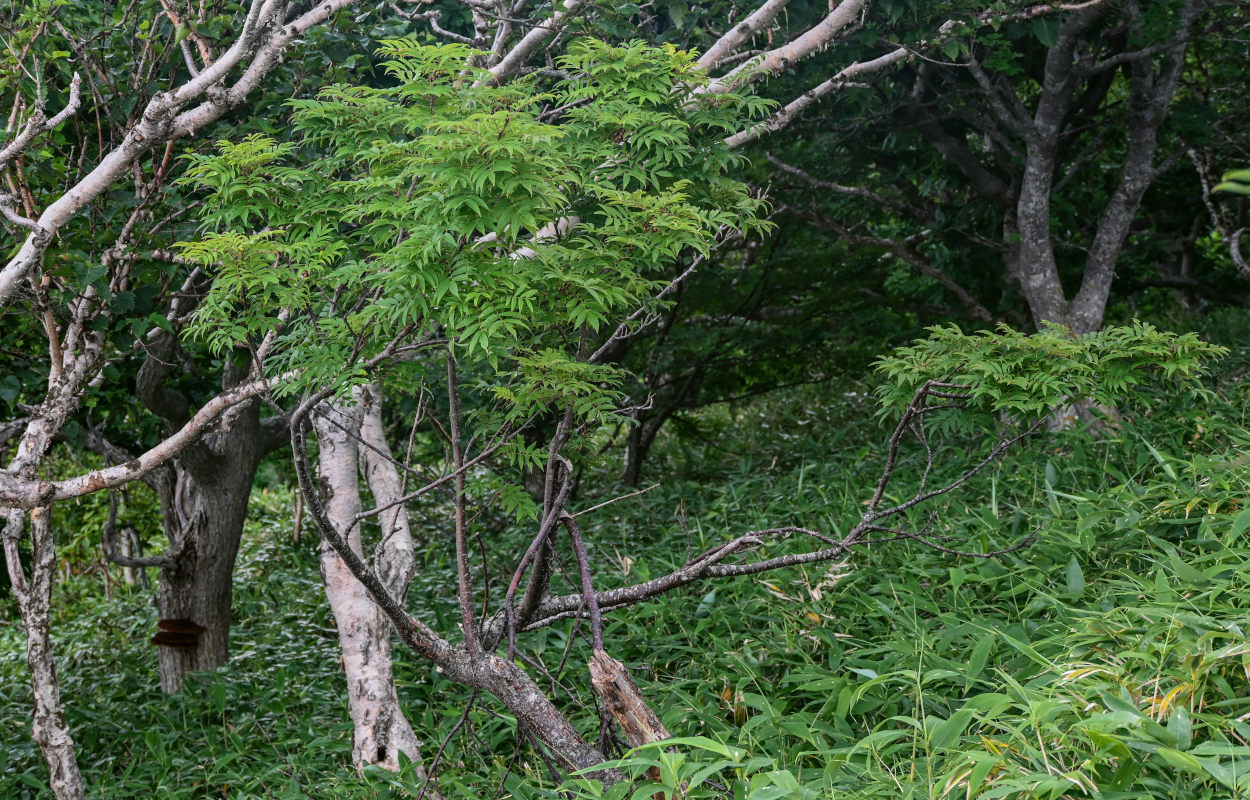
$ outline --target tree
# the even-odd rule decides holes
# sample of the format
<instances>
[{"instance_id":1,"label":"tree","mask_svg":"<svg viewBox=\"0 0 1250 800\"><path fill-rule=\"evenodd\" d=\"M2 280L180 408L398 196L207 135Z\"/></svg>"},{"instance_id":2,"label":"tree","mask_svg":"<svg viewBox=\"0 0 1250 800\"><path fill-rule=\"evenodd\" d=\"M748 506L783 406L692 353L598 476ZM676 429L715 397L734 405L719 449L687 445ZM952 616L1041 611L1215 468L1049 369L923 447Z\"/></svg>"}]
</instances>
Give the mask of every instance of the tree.
<instances>
[{"instance_id":1,"label":"tree","mask_svg":"<svg viewBox=\"0 0 1250 800\"><path fill-rule=\"evenodd\" d=\"M107 378L109 326L132 309L118 302L149 269L135 248L140 233L169 223L148 218L149 204L168 180L174 140L189 136L245 103L295 41L351 4L349 0L327 0L302 8L277 0L255 0L237 17L221 51L198 33L175 23L153 48L146 21L120 13L108 35L130 40L125 76L109 73L88 39L71 30L98 8L42 2L9 6L2 21L19 46L6 51L4 90L10 94L14 135L0 150L0 166L12 181L0 204L7 227L23 239L0 272L0 302L7 313L20 304L45 336L47 356L43 397L31 397L14 456L0 475L0 504L7 509L4 536L6 559L27 635L27 654L36 700L34 734L49 764L53 790L60 798L83 797L83 786L61 710L48 633L48 607L56 560L48 504L136 479L179 452L230 407L259 393L264 384L243 383L210 400L175 434L135 460L56 484L40 479L39 467L50 446L80 407L92 383ZM108 204L118 183L134 181L134 193L118 215L124 220L108 245L58 252L77 233L71 222L103 207L105 219L120 211ZM108 119L115 113L125 122L99 131L96 137L75 136L76 146L58 150L56 139L83 107L84 84L96 111ZM25 511L29 511L33 555L29 577L18 557L18 540L23 536ZM163 68L171 75L166 90L154 91L144 105L134 103ZM82 71L67 82L61 50L73 53ZM55 112L49 113L50 87L69 87ZM194 42L201 60L198 64L189 48ZM147 302L157 293L145 287ZM150 322L137 335L147 336Z\"/></svg>"},{"instance_id":2,"label":"tree","mask_svg":"<svg viewBox=\"0 0 1250 800\"><path fill-rule=\"evenodd\" d=\"M19 8L6 22L21 34L13 71L25 66L25 78L5 84L13 93L17 133L3 148L0 166L12 168L17 191L0 201L0 211L23 239L0 273L0 302L35 323L46 339L45 391L27 393L29 412L14 459L0 474L0 502L11 509L30 510L141 478L179 454L232 415L231 409L270 390L274 377L259 379L275 338L253 340L249 379L207 400L178 430L122 464L55 482L39 479L39 466L49 447L87 400L94 384L117 379L108 369L118 356L109 326L133 329L131 343L119 347L124 355L162 339L152 326L176 329L180 321L170 298L155 299L174 286L174 276L155 268L140 246L143 235L172 221L148 218L154 201L175 176L174 140L191 135L245 104L295 42L355 4L349 0L332 0L306 5L270 0L255 0L232 26L241 33L227 37L228 13L208 19L182 19L167 7L152 15L161 30L154 41L139 19L122 14L110 34L130 38L125 80L114 80L81 36L64 27L56 3ZM816 60L828 45L850 36L865 2L848 0L809 14L810 23L780 45L752 54L751 38L766 33L770 39L787 3L769 1L718 36L697 66L722 74L700 85L712 99L744 89L805 59ZM525 31L509 17L468 8L472 35L452 32L484 47L472 59L487 69L477 80L495 85L543 71L533 62L553 58L552 43L564 27L584 32L609 21L604 17L582 18L591 8L571 1ZM37 710L37 735L53 768L55 789L62 797L82 794L69 739L58 716L47 636L47 608L33 594L23 605L37 696L52 703ZM33 147L77 120L83 82L70 80L51 44L63 41L83 68L95 108L119 112L123 120L95 137L78 133L71 144L58 142L45 164L32 165ZM838 66L839 75L794 101L799 109L843 86L848 75L861 76L904 61L907 53L896 47L867 61ZM55 559L47 515L40 513L39 525L32 525L36 570L49 570ZM798 111L789 110L731 134L734 145L785 125ZM157 320L134 326L125 303L141 301L154 309ZM109 102L118 94L138 99L158 75L174 88L151 93L146 103ZM50 115L45 112L48 86L68 86L64 108ZM14 554L25 527L15 511L6 530ZM51 574L32 574L30 584L38 595L51 589ZM101 220L125 220L96 242L98 231L87 226ZM555 234L581 223L575 216L551 220ZM77 233L95 244L78 252L67 244ZM446 34L430 11L419 16L435 33ZM130 196L114 191L133 179L136 191ZM216 53L215 30L231 44ZM300 374L310 381L317 371L303 364ZM9 568L22 573L22 565L10 554ZM31 57L33 69L17 62Z\"/></svg>"},{"instance_id":3,"label":"tree","mask_svg":"<svg viewBox=\"0 0 1250 800\"><path fill-rule=\"evenodd\" d=\"M1052 17L1024 14L950 42L949 63L918 63L898 72L890 91L875 109L888 151L815 174L781 161L780 168L807 191L815 188L830 200L818 214L861 245L881 248L941 285L976 319L987 320L1010 312L1010 304L986 296L1011 285L1024 297L1032 322L1057 321L1083 333L1101 327L1118 262L1148 188L1184 152L1184 142L1168 136L1166 123L1185 74L1190 45L1208 27L1222 24L1218 14L1202 16L1207 4L1197 1L1146 5L1133 2L1086 4ZM943 253L966 247L959 239L993 247L1001 261L997 286L978 273L942 259ZM864 206L875 207L874 222L862 223ZM864 130L856 125L852 136L862 140ZM1111 158L1116 167L1096 170ZM1159 159L1161 140L1170 148Z\"/></svg>"},{"instance_id":4,"label":"tree","mask_svg":"<svg viewBox=\"0 0 1250 800\"><path fill-rule=\"evenodd\" d=\"M524 669L522 634L571 617L589 618L593 649L590 683L633 746L666 736L604 641L602 614L699 581L833 560L874 535L932 541L906 522L909 510L956 488L1039 427L1053 403L1071 393L1112 401L1155 372L1186 375L1219 349L1142 326L1083 337L1055 327L1034 338L1010 331L968 337L951 328L881 364L897 381L885 398L902 412L881 478L858 524L842 538L790 528L741 533L669 574L637 585L601 590L576 516L567 510L578 468L597 430L622 420L619 370L601 364L604 353L649 313L660 311L677 282L662 279L664 264L692 250L697 264L729 230L756 227L760 205L731 175L735 164L724 137L746 127L757 104L739 94L704 92L707 78L688 55L632 44L616 49L586 38L557 60L563 78L546 91L532 77L498 87L473 62L486 56L462 46L423 48L404 41L386 44L394 88L330 87L317 101L296 102L297 143L250 138L196 161L190 177L212 190L205 202L208 236L186 247L188 258L221 266L194 329L216 350L273 341L271 368L290 376L274 386L277 394L296 396L291 422L296 471L310 516L329 547L409 647L452 679L492 695L516 717L521 731L568 769L593 769L605 753L585 738ZM387 550L393 522L385 523L371 558L359 525L371 517L401 512L402 502L435 492L446 493L457 566L458 634L437 631L404 603L403 550ZM903 502L885 501L903 440L914 434L933 461L929 437L956 423L946 412L977 411L998 433L984 455L952 484L921 488ZM374 410L374 386L447 398L413 423L436 430L445 448L441 465L400 461L356 431ZM525 553L499 552L480 541L480 566L473 546L477 513L495 503L533 522L535 535ZM353 449L424 481L413 491L375 490L375 508L361 510ZM553 407L560 421L546 448L536 448L523 432ZM775 539L785 533L806 534L823 545L812 551L778 552ZM319 433L322 485L315 483L306 439L310 425ZM526 470L537 467L545 478L542 502L534 503L523 487ZM562 576L554 564L562 550L572 566ZM596 776L610 783L621 776L603 769ZM574 589L557 594L561 577Z\"/></svg>"}]
</instances>

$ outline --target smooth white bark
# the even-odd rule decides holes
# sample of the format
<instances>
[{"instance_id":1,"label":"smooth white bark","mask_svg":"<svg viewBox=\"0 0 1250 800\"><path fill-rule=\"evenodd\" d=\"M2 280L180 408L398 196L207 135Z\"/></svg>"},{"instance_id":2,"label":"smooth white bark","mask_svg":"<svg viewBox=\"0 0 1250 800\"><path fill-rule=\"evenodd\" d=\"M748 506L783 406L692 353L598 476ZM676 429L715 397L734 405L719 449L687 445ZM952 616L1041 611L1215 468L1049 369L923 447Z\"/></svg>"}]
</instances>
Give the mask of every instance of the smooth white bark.
<instances>
[{"instance_id":1,"label":"smooth white bark","mask_svg":"<svg viewBox=\"0 0 1250 800\"><path fill-rule=\"evenodd\" d=\"M420 744L399 703L393 677L389 620L333 548L323 540L321 566L326 594L336 621L348 691L349 712L354 725L353 760L358 767L372 764L396 771L400 753L420 765ZM323 405L313 419L318 442L322 490L327 516L355 553L364 557L360 525L353 523L361 509L357 462L363 459L385 492L386 470L371 463L357 442L367 413L363 402L352 406L341 403ZM376 567L386 583L406 587L411 575L411 543L401 505L383 514L384 536L378 552L385 556ZM380 434L380 412L375 409L366 429Z\"/></svg>"}]
</instances>

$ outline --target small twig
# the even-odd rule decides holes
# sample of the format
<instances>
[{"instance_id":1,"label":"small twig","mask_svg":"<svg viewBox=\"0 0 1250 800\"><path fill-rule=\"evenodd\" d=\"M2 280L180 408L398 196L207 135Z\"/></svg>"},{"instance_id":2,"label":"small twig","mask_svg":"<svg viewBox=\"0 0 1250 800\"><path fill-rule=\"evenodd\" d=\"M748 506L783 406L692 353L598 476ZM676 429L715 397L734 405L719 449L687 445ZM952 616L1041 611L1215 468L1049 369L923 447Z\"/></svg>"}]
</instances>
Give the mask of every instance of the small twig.
<instances>
[{"instance_id":1,"label":"small twig","mask_svg":"<svg viewBox=\"0 0 1250 800\"><path fill-rule=\"evenodd\" d=\"M570 515L572 518L576 518L607 506L622 500L628 499L651 491L659 487L659 483L654 485L623 495L608 500L591 507Z\"/></svg>"},{"instance_id":2,"label":"small twig","mask_svg":"<svg viewBox=\"0 0 1250 800\"><path fill-rule=\"evenodd\" d=\"M581 582L581 589L590 619L593 646L596 651L603 651L602 617L593 587L590 567L584 541L579 527L571 515L563 514L560 520L569 534L577 561Z\"/></svg>"}]
</instances>

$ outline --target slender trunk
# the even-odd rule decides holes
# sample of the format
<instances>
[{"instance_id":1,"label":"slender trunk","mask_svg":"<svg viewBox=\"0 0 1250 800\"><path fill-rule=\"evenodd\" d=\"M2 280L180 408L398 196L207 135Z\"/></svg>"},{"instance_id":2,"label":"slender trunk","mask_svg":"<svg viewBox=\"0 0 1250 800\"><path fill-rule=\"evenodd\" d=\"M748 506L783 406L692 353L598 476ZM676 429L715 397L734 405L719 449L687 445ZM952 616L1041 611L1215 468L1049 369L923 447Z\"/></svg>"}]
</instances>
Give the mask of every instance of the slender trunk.
<instances>
[{"instance_id":1,"label":"slender trunk","mask_svg":"<svg viewBox=\"0 0 1250 800\"><path fill-rule=\"evenodd\" d=\"M349 712L353 722L353 762L359 767L371 764L395 771L399 768L399 753L420 766L420 744L400 705L394 681L390 639L391 623L339 556L324 540L321 553L321 566L327 597L336 621L348 691ZM323 495L329 520L344 535L353 551L364 558L360 524L350 524L361 509L357 464L361 463L379 505L401 495L399 476L384 454L388 454L381 427L380 406L377 395L364 390L357 392L355 406L324 406L313 421L320 447L320 467ZM413 563L407 519L401 504L381 515L383 535L375 550L375 567L394 596L402 600L411 580ZM362 435L369 444L381 450L382 454L357 444L356 438Z\"/></svg>"},{"instance_id":2,"label":"slender trunk","mask_svg":"<svg viewBox=\"0 0 1250 800\"><path fill-rule=\"evenodd\" d=\"M27 658L34 698L32 737L39 746L49 770L49 785L58 800L77 800L85 796L85 787L76 759L74 744L65 719L50 637L50 602L57 561L50 517L50 508L37 508L30 512L32 552L29 579L21 564L19 546L23 533L25 514L18 509L0 509L8 513L2 536L8 575L24 626L27 643ZM28 480L35 480L40 463L54 437L79 407L80 394L100 354L102 337L79 329L77 336L66 335L65 353L76 352L76 357L66 357L58 380L50 380L47 396L37 412L28 420L8 469Z\"/></svg>"},{"instance_id":3,"label":"slender trunk","mask_svg":"<svg viewBox=\"0 0 1250 800\"><path fill-rule=\"evenodd\" d=\"M56 561L50 522L50 508L42 508L31 511L32 559L29 582L20 562L18 549L24 517L20 510L10 510L3 539L9 577L26 633L26 652L34 699L32 736L41 750L49 769L49 784L57 800L79 800L85 797L85 787L76 759L74 746L64 714L50 639L50 601Z\"/></svg>"},{"instance_id":4,"label":"slender trunk","mask_svg":"<svg viewBox=\"0 0 1250 800\"><path fill-rule=\"evenodd\" d=\"M133 529L127 528L122 531L119 546L121 554L124 558L141 557L138 538ZM123 581L128 586L136 585L139 572L133 566L122 566Z\"/></svg>"},{"instance_id":5,"label":"slender trunk","mask_svg":"<svg viewBox=\"0 0 1250 800\"><path fill-rule=\"evenodd\" d=\"M296 491L294 501L293 540L296 544L300 544L301 538L303 515L303 498L302 493Z\"/></svg>"},{"instance_id":6,"label":"slender trunk","mask_svg":"<svg viewBox=\"0 0 1250 800\"><path fill-rule=\"evenodd\" d=\"M635 425L630 428L626 442L625 465L621 480L626 486L637 487L641 481L641 472L650 450L660 430L670 415L670 410L662 409L649 416L644 417Z\"/></svg>"},{"instance_id":7,"label":"slender trunk","mask_svg":"<svg viewBox=\"0 0 1250 800\"><path fill-rule=\"evenodd\" d=\"M1014 254L1016 262L1013 272L1018 279L1034 320L1038 324L1047 321L1067 323L1067 301L1060 277L1051 231L1051 197L1065 122L1073 103L1078 80L1073 60L1081 36L1094 20L1096 12L1074 14L1060 26L1057 44L1048 52L1041 92L1034 115L1025 133L1025 160L1014 220L1019 238Z\"/></svg>"}]
</instances>

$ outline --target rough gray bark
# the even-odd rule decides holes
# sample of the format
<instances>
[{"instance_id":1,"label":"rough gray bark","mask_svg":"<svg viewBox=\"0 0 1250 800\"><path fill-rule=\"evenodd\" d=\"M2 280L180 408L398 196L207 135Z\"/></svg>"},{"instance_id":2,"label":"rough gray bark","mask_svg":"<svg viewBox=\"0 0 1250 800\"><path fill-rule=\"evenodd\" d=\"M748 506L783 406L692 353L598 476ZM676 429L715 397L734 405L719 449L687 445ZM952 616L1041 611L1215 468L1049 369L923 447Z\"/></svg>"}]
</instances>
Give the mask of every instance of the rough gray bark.
<instances>
[{"instance_id":1,"label":"rough gray bark","mask_svg":"<svg viewBox=\"0 0 1250 800\"><path fill-rule=\"evenodd\" d=\"M402 710L394 683L389 620L332 547L322 541L321 566L327 598L335 618L347 684L349 712L353 722L353 762L359 767L371 764L397 771L400 752L416 764L421 765L420 743ZM379 505L384 505L403 495L401 485L382 432L380 395L368 388L356 391L353 405L341 403L323 405L314 422L320 448L319 463L326 514L355 553L365 559L361 525L357 520L361 509L358 463ZM382 535L374 551L372 562L388 591L402 602L413 575L412 543L406 515L401 502L381 514ZM360 438L369 446L357 445Z\"/></svg>"},{"instance_id":2,"label":"rough gray bark","mask_svg":"<svg viewBox=\"0 0 1250 800\"><path fill-rule=\"evenodd\" d=\"M196 445L194 454L177 460L172 469L176 476L169 498L161 498L168 536L176 543L177 555L161 569L155 602L160 619L190 620L204 628L193 648L158 646L160 685L166 693L178 692L189 672L213 670L225 664L228 658L233 570L244 525L251 486L261 454L259 440L247 428L257 428L258 411L254 400L239 415L248 418L229 434L218 436L225 441Z\"/></svg>"},{"instance_id":3,"label":"rough gray bark","mask_svg":"<svg viewBox=\"0 0 1250 800\"><path fill-rule=\"evenodd\" d=\"M286 443L285 424L278 418L261 419L259 403L255 398L233 408L215 430L188 447L169 463L160 493L163 521L170 548L160 573L155 601L160 619L190 620L206 630L198 634L194 647L158 646L161 689L166 692L178 692L188 672L213 670L225 664L228 658L233 570L243 530L251 488L260 460L268 452ZM191 417L187 398L166 385L177 365L175 340L167 334L153 343L136 382L139 399L174 429ZM229 368L224 380L227 388L240 382L244 374Z\"/></svg>"},{"instance_id":4,"label":"rough gray bark","mask_svg":"<svg viewBox=\"0 0 1250 800\"><path fill-rule=\"evenodd\" d=\"M1115 266L1145 192L1156 175L1155 161L1160 128L1165 120L1182 73L1186 49L1196 17L1206 5L1202 0L1187 0L1179 13L1177 28L1157 64L1152 51L1141 51L1111 65L1092 63L1078 53L1084 38L1102 13L1101 8L1077 13L1066 19L1046 60L1041 92L1031 118L1025 115L1014 93L1008 97L983 73L979 79L1002 123L1021 132L1025 143L1025 161L1013 223L1005 232L1019 234L1019 246L1010 250L1010 271L1016 276L1036 322L1060 322L1079 334L1099 330L1115 272ZM1086 260L1079 290L1069 299L1060 279L1052 232L1050 203L1060 165L1061 149L1077 103L1077 89L1083 82L1108 69L1120 68L1122 64L1128 69L1130 90L1126 155L1117 184L1101 214ZM1124 2L1121 11L1123 23L1133 32L1139 27L1141 12L1136 2Z\"/></svg>"},{"instance_id":5,"label":"rough gray bark","mask_svg":"<svg viewBox=\"0 0 1250 800\"><path fill-rule=\"evenodd\" d=\"M21 217L10 203L0 203L5 218L24 232L25 240L0 268L0 306L10 307L25 286L39 293L42 266L60 231L78 214L132 176L141 158L155 147L189 135L243 104L279 61L287 47L349 5L354 0L323 0L299 14L284 0L252 0L236 39L210 64L186 81L154 94L122 140L58 196L49 198L36 218ZM44 322L48 340L48 388L45 396L23 428L16 455L0 473L0 511L44 509L57 497L77 496L130 481L157 466L183 443L166 442L151 451L143 463L120 465L107 476L94 472L59 486L39 479L38 468L51 443L79 407L88 386L102 367L101 309L92 289L69 301L58 318L45 308ZM22 613L26 624L36 705L35 737L43 748L54 793L61 798L83 797L83 783L74 759L73 743L65 729L51 651L47 603L56 563L53 540L47 529L47 511L42 511L30 534L40 539L29 579L31 605ZM79 110L79 78L75 76L66 106L49 120L43 120L42 108L5 144L0 161L33 153L39 138ZM8 526L4 544L10 574L22 575L22 565L16 560L22 529ZM127 280L130 258L105 258L113 287ZM109 253L122 253L131 244L124 233ZM199 433L193 425L183 440ZM215 411L205 421L224 410L217 401Z\"/></svg>"}]
</instances>

